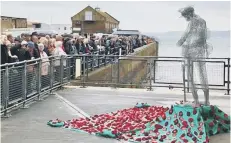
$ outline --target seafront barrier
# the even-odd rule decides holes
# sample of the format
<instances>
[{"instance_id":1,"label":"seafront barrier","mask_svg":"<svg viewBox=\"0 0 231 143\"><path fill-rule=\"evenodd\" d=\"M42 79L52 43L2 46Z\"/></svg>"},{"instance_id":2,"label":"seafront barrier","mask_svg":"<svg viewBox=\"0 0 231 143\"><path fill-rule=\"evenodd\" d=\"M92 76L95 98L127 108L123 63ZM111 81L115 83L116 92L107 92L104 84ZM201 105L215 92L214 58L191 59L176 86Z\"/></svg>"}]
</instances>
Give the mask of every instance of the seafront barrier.
<instances>
[{"instance_id":1,"label":"seafront barrier","mask_svg":"<svg viewBox=\"0 0 231 143\"><path fill-rule=\"evenodd\" d=\"M133 53L124 57L120 57L116 60L112 62L111 62L107 65L93 71L85 73L85 76L80 78L76 76L77 80L71 81L72 85L81 85L81 84L93 86L108 86L117 85L117 87L129 87L136 88L141 86L142 81L146 78L148 70L148 60L141 58L134 59L129 57L144 56L158 56L158 42L154 42L147 45L143 46L139 48Z\"/></svg>"}]
</instances>

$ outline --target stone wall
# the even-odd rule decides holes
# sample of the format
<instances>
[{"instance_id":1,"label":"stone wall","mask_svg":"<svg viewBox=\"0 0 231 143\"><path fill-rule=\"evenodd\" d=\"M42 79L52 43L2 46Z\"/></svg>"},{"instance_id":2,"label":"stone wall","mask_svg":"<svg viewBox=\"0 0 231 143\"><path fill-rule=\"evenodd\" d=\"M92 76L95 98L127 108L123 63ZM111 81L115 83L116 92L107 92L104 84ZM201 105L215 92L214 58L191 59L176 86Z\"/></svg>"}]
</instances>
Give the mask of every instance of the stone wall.
<instances>
[{"instance_id":1,"label":"stone wall","mask_svg":"<svg viewBox=\"0 0 231 143\"><path fill-rule=\"evenodd\" d=\"M104 86L115 84L120 84L121 86L119 87L139 87L141 83L141 81L143 81L147 74L148 67L147 63L149 62L148 59L142 58L137 58L135 59L131 57L139 56L158 56L158 43L155 42L144 46L140 48L134 53L128 56L128 57L124 57L120 58L118 62L111 64L108 65L95 70L89 73L85 79L86 85L92 85L90 86L97 85Z\"/></svg>"}]
</instances>

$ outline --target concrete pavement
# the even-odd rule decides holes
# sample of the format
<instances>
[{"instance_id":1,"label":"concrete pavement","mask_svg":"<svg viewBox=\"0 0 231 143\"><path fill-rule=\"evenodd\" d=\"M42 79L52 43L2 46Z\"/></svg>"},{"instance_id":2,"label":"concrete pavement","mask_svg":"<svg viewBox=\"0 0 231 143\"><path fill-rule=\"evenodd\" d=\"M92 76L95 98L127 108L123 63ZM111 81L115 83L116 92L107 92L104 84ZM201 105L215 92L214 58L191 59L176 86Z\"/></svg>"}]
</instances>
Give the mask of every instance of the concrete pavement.
<instances>
[{"instance_id":1,"label":"concrete pavement","mask_svg":"<svg viewBox=\"0 0 231 143\"><path fill-rule=\"evenodd\" d=\"M152 105L170 106L173 103L183 99L182 94L172 94L178 91L170 91L166 88L166 92L161 92L156 90L152 91L148 91L141 89L123 89L101 88L91 87L83 88L75 87L77 88L70 87L63 90L57 91L57 95L52 95L48 97L43 101L37 102L31 105L29 109L21 109L12 114L14 115L7 119L2 119L1 125L2 133L1 135L2 143L54 143L94 143L98 142L103 143L114 143L118 141L97 137L93 135L89 135L82 133L75 132L60 128L52 128L46 125L47 120L58 118L65 120L75 118L79 118L83 114L92 115L115 111L120 109L133 107L138 102L146 102ZM230 113L230 97L220 94L214 94L210 99L211 104L217 105L225 112ZM230 143L230 138L229 134L223 134L221 135L217 135L211 138L211 143Z\"/></svg>"}]
</instances>

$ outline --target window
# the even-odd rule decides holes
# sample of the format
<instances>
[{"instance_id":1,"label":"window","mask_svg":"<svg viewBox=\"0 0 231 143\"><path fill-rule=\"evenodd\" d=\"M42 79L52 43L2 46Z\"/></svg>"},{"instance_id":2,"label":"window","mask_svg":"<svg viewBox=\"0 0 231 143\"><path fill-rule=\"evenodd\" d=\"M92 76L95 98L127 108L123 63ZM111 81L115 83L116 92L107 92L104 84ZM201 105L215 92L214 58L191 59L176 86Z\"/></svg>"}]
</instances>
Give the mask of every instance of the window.
<instances>
[{"instance_id":1,"label":"window","mask_svg":"<svg viewBox=\"0 0 231 143\"><path fill-rule=\"evenodd\" d=\"M93 20L92 17L92 11L86 11L85 14L85 20Z\"/></svg>"},{"instance_id":2,"label":"window","mask_svg":"<svg viewBox=\"0 0 231 143\"><path fill-rule=\"evenodd\" d=\"M2 21L9 21L9 19L7 18L1 18Z\"/></svg>"}]
</instances>

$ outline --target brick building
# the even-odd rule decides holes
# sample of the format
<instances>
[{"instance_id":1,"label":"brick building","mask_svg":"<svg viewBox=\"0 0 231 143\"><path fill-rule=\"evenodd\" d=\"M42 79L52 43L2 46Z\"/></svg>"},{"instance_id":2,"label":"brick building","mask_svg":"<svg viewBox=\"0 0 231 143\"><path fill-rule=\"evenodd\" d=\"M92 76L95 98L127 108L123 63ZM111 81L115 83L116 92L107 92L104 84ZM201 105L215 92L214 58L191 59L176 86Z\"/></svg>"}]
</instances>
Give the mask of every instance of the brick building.
<instances>
[{"instance_id":1,"label":"brick building","mask_svg":"<svg viewBox=\"0 0 231 143\"><path fill-rule=\"evenodd\" d=\"M27 28L27 19L25 18L9 17L7 16L1 16L1 31L3 31L7 29L20 28Z\"/></svg>"},{"instance_id":2,"label":"brick building","mask_svg":"<svg viewBox=\"0 0 231 143\"><path fill-rule=\"evenodd\" d=\"M82 10L78 13L71 17L72 23L72 32L75 33L85 34L100 33L112 33L114 28L119 28L119 21L106 12L101 11L99 8L95 8L95 9L90 6L88 6Z\"/></svg>"}]
</instances>

